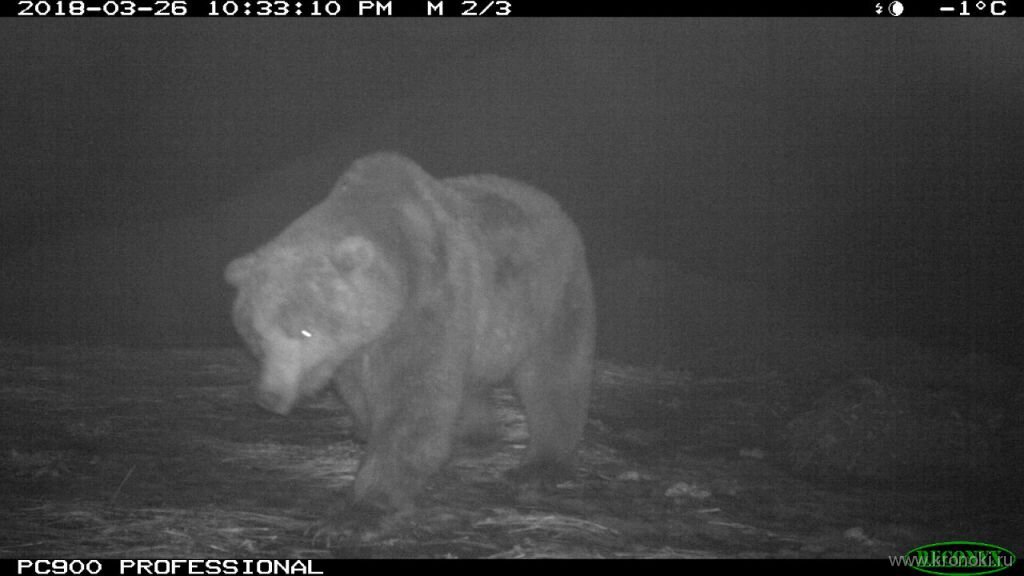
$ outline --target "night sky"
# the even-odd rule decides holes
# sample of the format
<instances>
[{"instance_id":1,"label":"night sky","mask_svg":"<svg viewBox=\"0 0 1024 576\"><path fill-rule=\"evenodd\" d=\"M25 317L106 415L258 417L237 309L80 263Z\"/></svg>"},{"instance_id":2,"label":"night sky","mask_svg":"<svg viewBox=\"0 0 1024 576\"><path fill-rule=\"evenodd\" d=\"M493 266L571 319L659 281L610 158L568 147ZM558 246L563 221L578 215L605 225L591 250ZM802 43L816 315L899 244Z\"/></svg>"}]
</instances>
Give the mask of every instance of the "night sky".
<instances>
[{"instance_id":1,"label":"night sky","mask_svg":"<svg viewBox=\"0 0 1024 576\"><path fill-rule=\"evenodd\" d=\"M606 326L625 321L615 287L682 277L729 287L836 332L904 338L938 349L987 353L1019 367L1024 316L1024 161L1024 37L1016 21L943 19L775 20L518 19L510 20L148 20L144 19L0 20L0 317L0 336L8 341L208 346L238 344L229 320L231 295L221 275L227 261L259 245L320 199L352 160L378 150L400 150L437 177L491 172L531 183L555 196L582 228ZM676 307L675 293L658 310L683 325L695 309L708 310L713 322L733 306L718 301Z\"/></svg>"}]
</instances>

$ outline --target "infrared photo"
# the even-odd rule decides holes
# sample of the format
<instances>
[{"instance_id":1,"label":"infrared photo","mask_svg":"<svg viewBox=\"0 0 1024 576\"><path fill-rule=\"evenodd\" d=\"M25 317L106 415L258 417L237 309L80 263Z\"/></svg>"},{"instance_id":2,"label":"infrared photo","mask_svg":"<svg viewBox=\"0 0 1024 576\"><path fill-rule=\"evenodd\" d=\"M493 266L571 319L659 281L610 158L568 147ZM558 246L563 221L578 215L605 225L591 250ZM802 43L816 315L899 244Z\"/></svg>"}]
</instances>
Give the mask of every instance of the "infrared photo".
<instances>
[{"instance_id":1,"label":"infrared photo","mask_svg":"<svg viewBox=\"0 0 1024 576\"><path fill-rule=\"evenodd\" d=\"M2 18L0 27L0 389L6 404L0 423L0 558L880 558L894 557L928 544L966 541L1024 554L1024 125L1024 35L1016 21L995 19L355 18L320 19Z\"/></svg>"}]
</instances>

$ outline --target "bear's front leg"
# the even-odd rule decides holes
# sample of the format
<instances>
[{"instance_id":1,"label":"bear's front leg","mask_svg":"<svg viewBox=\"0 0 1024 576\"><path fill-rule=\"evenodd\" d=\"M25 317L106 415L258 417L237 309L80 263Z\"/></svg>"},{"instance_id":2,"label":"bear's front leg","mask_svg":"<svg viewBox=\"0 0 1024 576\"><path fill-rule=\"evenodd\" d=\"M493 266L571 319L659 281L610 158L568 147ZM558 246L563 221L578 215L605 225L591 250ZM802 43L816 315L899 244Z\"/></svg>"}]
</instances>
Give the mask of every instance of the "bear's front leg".
<instances>
[{"instance_id":1,"label":"bear's front leg","mask_svg":"<svg viewBox=\"0 0 1024 576\"><path fill-rule=\"evenodd\" d=\"M386 511L408 512L414 508L414 500L426 480L442 466L451 454L463 393L463 379L461 374L444 366L436 366L418 377L412 376L397 380L389 386L376 385L371 392L374 409L371 437L353 486L353 500L357 507L369 506Z\"/></svg>"}]
</instances>

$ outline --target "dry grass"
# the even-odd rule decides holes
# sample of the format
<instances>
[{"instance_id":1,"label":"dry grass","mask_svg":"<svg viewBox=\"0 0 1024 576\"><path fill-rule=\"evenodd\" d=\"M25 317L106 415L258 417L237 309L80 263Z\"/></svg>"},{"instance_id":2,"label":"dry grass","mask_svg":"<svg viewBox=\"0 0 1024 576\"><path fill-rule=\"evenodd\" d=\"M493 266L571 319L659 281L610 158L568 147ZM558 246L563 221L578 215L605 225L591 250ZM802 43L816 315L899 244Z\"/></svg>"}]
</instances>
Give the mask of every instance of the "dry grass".
<instances>
[{"instance_id":1,"label":"dry grass","mask_svg":"<svg viewBox=\"0 0 1024 576\"><path fill-rule=\"evenodd\" d=\"M316 536L352 481L363 448L352 438L344 409L331 397L302 407L290 419L267 414L252 406L246 384L254 370L246 355L234 350L133 350L116 348L22 347L0 347L0 385L7 409L0 425L0 504L4 520L0 535L0 557L199 557L600 557L877 556L902 552L920 543L965 535L1013 547L1005 536L1022 532L1018 491L976 493L959 510L948 493L819 487L787 474L786 424L815 413L811 381L767 372L743 377L695 379L690 373L602 364L576 480L545 489L511 484L502 475L516 465L527 441L524 419L508 390L496 393L503 440L490 451L460 451L442 474L428 486L417 512L384 527L324 540Z\"/></svg>"}]
</instances>

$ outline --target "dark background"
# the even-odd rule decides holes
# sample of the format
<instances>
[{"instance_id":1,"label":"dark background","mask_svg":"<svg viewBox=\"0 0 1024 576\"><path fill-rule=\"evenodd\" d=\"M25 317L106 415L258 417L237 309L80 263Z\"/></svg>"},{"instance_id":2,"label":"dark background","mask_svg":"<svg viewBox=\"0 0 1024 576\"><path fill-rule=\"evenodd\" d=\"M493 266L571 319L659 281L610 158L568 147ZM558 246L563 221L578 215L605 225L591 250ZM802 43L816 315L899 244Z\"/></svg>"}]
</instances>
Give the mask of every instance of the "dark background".
<instances>
[{"instance_id":1,"label":"dark background","mask_svg":"<svg viewBox=\"0 0 1024 576\"><path fill-rule=\"evenodd\" d=\"M897 336L955 353L982 352L1019 366L1024 286L1023 200L1024 35L1016 20L853 20L516 19L512 20L189 20L119 19L0 21L0 336L10 341L163 345L235 345L222 269L230 259L259 245L318 200L353 159L380 149L401 150L437 177L489 172L528 181L557 197L583 230L600 300L602 355L628 350L672 365L727 320L736 332L749 324L769 325L768 339L797 325L876 338ZM671 326L698 326L685 334Z\"/></svg>"}]
</instances>

